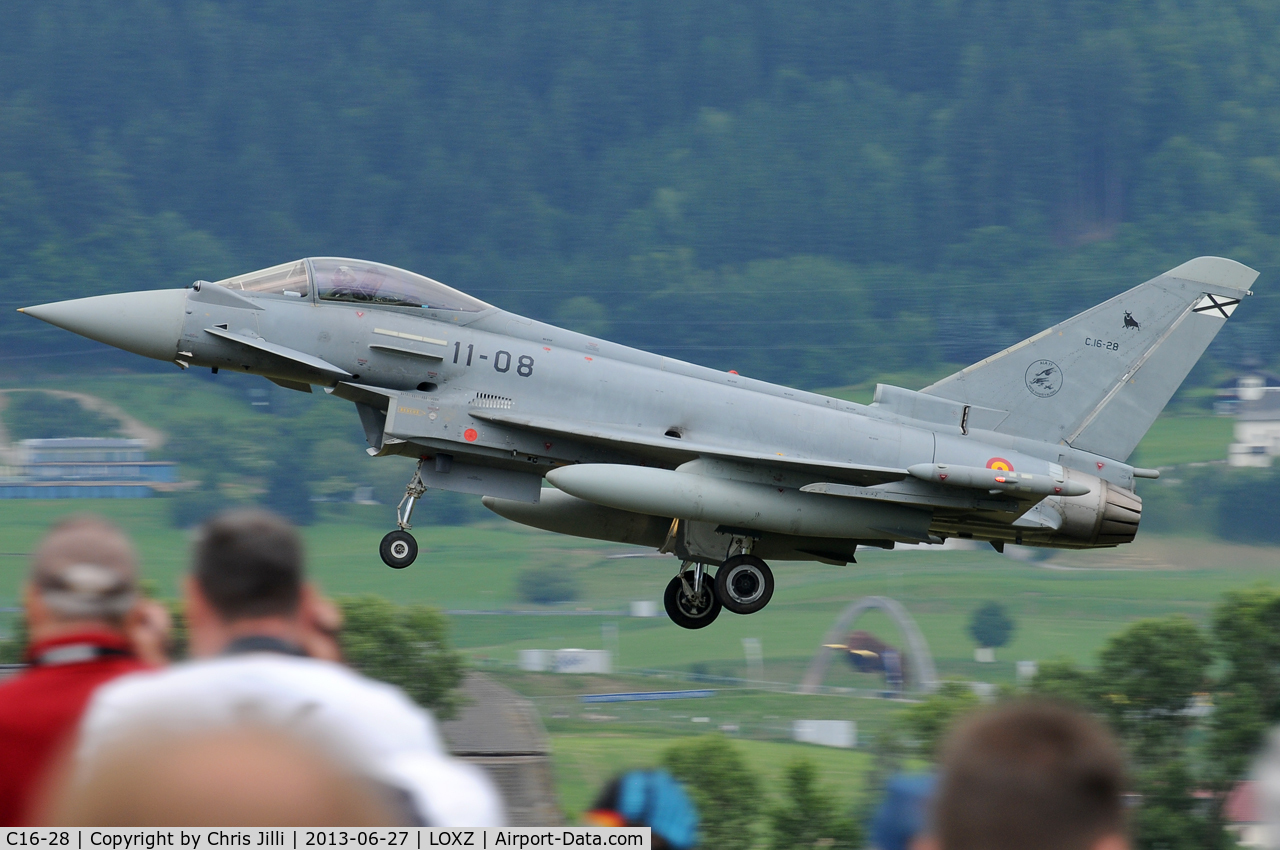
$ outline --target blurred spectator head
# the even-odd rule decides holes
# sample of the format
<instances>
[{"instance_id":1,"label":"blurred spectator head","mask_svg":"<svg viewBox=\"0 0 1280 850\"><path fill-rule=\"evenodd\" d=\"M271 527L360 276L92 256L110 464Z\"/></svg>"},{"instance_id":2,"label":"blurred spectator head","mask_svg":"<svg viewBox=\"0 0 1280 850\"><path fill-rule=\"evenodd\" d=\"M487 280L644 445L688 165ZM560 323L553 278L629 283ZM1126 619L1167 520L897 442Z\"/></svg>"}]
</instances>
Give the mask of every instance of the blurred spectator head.
<instances>
[{"instance_id":1,"label":"blurred spectator head","mask_svg":"<svg viewBox=\"0 0 1280 850\"><path fill-rule=\"evenodd\" d=\"M938 783L931 773L893 776L886 785L885 795L873 818L871 829L872 844L880 850L911 850L913 842L927 834L929 808Z\"/></svg>"},{"instance_id":2,"label":"blurred spectator head","mask_svg":"<svg viewBox=\"0 0 1280 850\"><path fill-rule=\"evenodd\" d=\"M1114 738L1093 718L1064 706L1041 702L1016 702L976 714L951 734L944 749L933 824L937 842L943 850L1124 850L1127 846L1123 802L1126 778L1122 754Z\"/></svg>"},{"instance_id":3,"label":"blurred spectator head","mask_svg":"<svg viewBox=\"0 0 1280 850\"><path fill-rule=\"evenodd\" d=\"M88 623L120 628L137 600L137 556L131 543L120 529L103 519L86 514L63 520L47 534L34 555L27 593L27 608L33 640L42 639L42 631L68 624L82 625Z\"/></svg>"},{"instance_id":4,"label":"blurred spectator head","mask_svg":"<svg viewBox=\"0 0 1280 850\"><path fill-rule=\"evenodd\" d=\"M53 795L41 820L50 825L139 826L379 826L402 825L393 801L364 779L282 732L242 727L177 736L125 739L93 761L80 773L71 775Z\"/></svg>"},{"instance_id":5,"label":"blurred spectator head","mask_svg":"<svg viewBox=\"0 0 1280 850\"><path fill-rule=\"evenodd\" d=\"M682 785L669 773L663 770L637 770L628 772L612 780L603 790L584 819L589 826L650 826L654 850L683 850L697 846L698 813Z\"/></svg>"},{"instance_id":6,"label":"blurred spectator head","mask_svg":"<svg viewBox=\"0 0 1280 850\"><path fill-rule=\"evenodd\" d=\"M336 661L342 658L337 636L343 622L340 611L306 582L302 540L292 524L265 510L235 510L215 516L198 530L193 556L192 574L187 582L187 611L193 655L200 658L219 654L237 638L267 637L283 641L310 657Z\"/></svg>"},{"instance_id":7,"label":"blurred spectator head","mask_svg":"<svg viewBox=\"0 0 1280 850\"><path fill-rule=\"evenodd\" d=\"M301 540L296 531L288 522L272 513L260 510L238 510L221 514L208 521L199 529L194 558L194 579L205 600L220 618L228 622L243 619L295 615L302 597L304 565Z\"/></svg>"}]
</instances>

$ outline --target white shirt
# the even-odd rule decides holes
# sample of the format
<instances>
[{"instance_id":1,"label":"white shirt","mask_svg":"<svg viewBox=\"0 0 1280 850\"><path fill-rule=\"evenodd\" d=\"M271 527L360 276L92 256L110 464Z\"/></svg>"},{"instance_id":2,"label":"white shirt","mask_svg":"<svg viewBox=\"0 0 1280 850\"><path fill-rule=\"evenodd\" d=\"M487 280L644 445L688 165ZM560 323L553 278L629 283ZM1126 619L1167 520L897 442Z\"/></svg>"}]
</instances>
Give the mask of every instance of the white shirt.
<instances>
[{"instance_id":1,"label":"white shirt","mask_svg":"<svg viewBox=\"0 0 1280 850\"><path fill-rule=\"evenodd\" d=\"M368 678L332 662L268 652L257 652L182 663L165 669L132 674L109 682L96 691L81 723L78 759L88 764L114 742L141 734L179 733L249 724L281 729L323 750L331 757L406 792L428 825L439 827L504 826L501 800L482 770L449 757L431 715L411 701L400 689Z\"/></svg>"}]
</instances>

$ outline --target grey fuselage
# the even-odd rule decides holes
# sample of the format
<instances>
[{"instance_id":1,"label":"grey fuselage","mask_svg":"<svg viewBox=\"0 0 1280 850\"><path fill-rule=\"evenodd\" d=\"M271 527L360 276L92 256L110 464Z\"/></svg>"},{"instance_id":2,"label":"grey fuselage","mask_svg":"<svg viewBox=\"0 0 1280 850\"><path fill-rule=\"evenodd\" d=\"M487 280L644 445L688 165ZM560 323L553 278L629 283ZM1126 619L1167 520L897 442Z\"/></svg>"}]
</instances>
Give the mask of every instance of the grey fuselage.
<instances>
[{"instance_id":1,"label":"grey fuselage","mask_svg":"<svg viewBox=\"0 0 1280 850\"><path fill-rule=\"evenodd\" d=\"M1230 259L1197 257L919 391L879 384L870 406L804 392L610 343L502 311L422 276L374 262L315 257L191 288L100 296L24 308L30 315L88 337L155 359L264 376L289 389L310 392L314 386L355 404L373 456L404 455L421 460L407 493L409 510L422 486L478 494L492 511L517 522L562 533L650 546L699 563L719 564L734 551L775 559L853 560L857 547L941 542L950 537L1066 548L1112 547L1134 540L1142 510L1133 479L1159 475L1124 462L1248 290L1258 273Z\"/></svg>"},{"instance_id":2,"label":"grey fuselage","mask_svg":"<svg viewBox=\"0 0 1280 850\"><path fill-rule=\"evenodd\" d=\"M502 515L557 531L659 546L673 516L603 508L554 494L555 503L534 508L545 472L565 464L619 464L675 469L707 457L704 448L714 447L721 461L700 467L705 474L793 490L826 481L863 483L860 474L837 465L899 468L938 463L984 468L998 458L1020 473L1050 475L1054 466L1091 471L1119 488L1132 489L1132 466L1062 446L904 416L881 404L864 405L722 372L575 333L493 308L474 313L235 294L229 299L208 283L198 292L189 289L181 339L174 356L190 364L264 375L283 382L330 385L330 392L357 403L373 453L450 457L449 471L423 473L428 486L478 493ZM927 503L905 507L900 496L889 510L911 515L856 521L857 514L885 508L874 500L836 500L851 517L843 534L836 519L818 527L768 525L757 544L772 557L852 558L855 546L932 541L955 535L1047 545L1088 546L1097 541L1068 539L1043 528L1015 528L1009 523L1020 516L970 510L968 520L945 517ZM314 356L352 375L343 380L274 354L249 348L208 332L223 327L231 334L253 337ZM694 557L715 562L727 523L694 519L706 540L691 547ZM946 496L946 489L913 480L883 487ZM831 496L798 494L816 505L832 503ZM771 457L796 466L758 463ZM740 520L752 531L752 514Z\"/></svg>"}]
</instances>

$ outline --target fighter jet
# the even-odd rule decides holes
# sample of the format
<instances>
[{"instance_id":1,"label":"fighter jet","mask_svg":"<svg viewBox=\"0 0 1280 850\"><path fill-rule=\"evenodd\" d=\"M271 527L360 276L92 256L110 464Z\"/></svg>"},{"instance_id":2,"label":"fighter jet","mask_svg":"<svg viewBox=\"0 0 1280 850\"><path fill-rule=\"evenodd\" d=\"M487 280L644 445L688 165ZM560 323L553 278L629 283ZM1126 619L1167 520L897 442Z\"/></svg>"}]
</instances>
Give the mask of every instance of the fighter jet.
<instances>
[{"instance_id":1,"label":"fighter jet","mask_svg":"<svg viewBox=\"0 0 1280 850\"><path fill-rule=\"evenodd\" d=\"M686 628L703 628L722 611L750 615L767 606L775 587L768 561L813 560L842 565L854 561L858 548L940 543L954 537L1004 544L1081 549L1117 546L1134 540L1142 509L1134 478L1157 478L1157 470L1136 468L1125 461L1259 274L1231 259L1196 258L919 391L880 384L870 406L792 389L630 348L515 315L418 274L374 262L328 257L302 260L215 282L198 281L186 288L106 295L28 307L23 312L67 330L142 355L179 365L260 375L294 391L322 391L355 404L372 456L406 455L419 461L379 552L385 564L402 569L415 561L418 546L409 531L415 504L428 487L478 494L489 509L516 522L560 533L650 547L676 556L680 565L665 592L670 619Z\"/></svg>"}]
</instances>

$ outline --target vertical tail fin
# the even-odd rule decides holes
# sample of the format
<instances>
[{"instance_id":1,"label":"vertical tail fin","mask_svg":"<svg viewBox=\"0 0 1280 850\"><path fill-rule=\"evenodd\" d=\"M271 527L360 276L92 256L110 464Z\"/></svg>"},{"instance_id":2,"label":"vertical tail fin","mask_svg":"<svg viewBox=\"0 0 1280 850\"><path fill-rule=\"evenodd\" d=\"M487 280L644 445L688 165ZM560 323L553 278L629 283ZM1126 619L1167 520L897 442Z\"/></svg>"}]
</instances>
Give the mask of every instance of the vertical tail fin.
<instances>
[{"instance_id":1,"label":"vertical tail fin","mask_svg":"<svg viewBox=\"0 0 1280 850\"><path fill-rule=\"evenodd\" d=\"M924 389L923 393L1006 412L993 431L1070 446L1122 461L1128 457L1252 285L1259 273L1233 260L1200 256Z\"/></svg>"}]
</instances>

